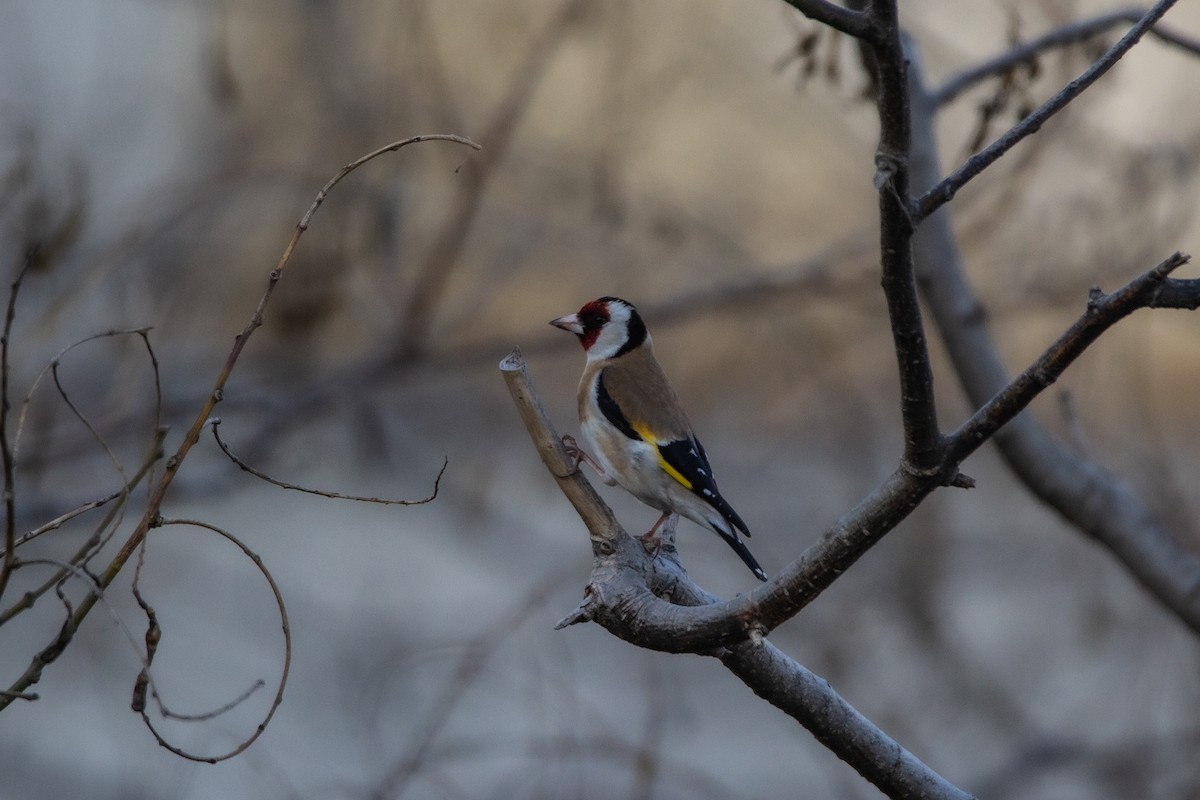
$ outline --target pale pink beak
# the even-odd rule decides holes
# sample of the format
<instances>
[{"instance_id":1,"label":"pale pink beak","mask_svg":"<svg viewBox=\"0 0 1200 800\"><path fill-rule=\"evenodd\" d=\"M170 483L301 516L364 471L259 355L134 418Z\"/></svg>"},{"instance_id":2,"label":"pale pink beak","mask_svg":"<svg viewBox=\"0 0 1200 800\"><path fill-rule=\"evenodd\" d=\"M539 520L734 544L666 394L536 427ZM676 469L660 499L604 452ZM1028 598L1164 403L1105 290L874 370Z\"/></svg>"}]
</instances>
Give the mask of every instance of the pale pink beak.
<instances>
[{"instance_id":1,"label":"pale pink beak","mask_svg":"<svg viewBox=\"0 0 1200 800\"><path fill-rule=\"evenodd\" d=\"M579 336L583 336L584 329L578 318L577 314L571 314L552 320L549 324Z\"/></svg>"}]
</instances>

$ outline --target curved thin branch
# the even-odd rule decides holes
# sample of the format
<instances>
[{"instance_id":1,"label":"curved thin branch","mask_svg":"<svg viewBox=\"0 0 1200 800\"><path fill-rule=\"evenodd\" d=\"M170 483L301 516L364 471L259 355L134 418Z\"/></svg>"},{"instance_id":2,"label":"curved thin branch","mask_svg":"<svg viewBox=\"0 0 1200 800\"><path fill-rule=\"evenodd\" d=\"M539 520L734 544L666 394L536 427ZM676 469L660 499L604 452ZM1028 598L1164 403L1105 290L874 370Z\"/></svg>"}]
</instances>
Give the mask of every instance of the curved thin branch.
<instances>
[{"instance_id":1,"label":"curved thin branch","mask_svg":"<svg viewBox=\"0 0 1200 800\"><path fill-rule=\"evenodd\" d=\"M214 439L221 450L234 464L244 471L275 486L290 490L313 494L333 499L342 499L384 505L419 505L428 503L437 498L441 480L448 466L448 458L445 458L442 466L435 477L434 485L431 494L427 497L415 500L405 499L388 499L348 494L326 490L315 489L285 482L272 477L248 465L234 454L220 437L217 431L222 419L214 416L210 422Z\"/></svg>"},{"instance_id":2,"label":"curved thin branch","mask_svg":"<svg viewBox=\"0 0 1200 800\"><path fill-rule=\"evenodd\" d=\"M155 727L145 710L145 694L147 687L162 708L161 701L148 676L160 633L154 612L145 602L135 587L135 596L148 617L147 650L144 666L135 683L133 706L140 713L145 724L160 746L185 759L212 764L233 758L243 752L264 732L281 704L290 671L292 655L292 639L286 608L281 591L260 557L232 534L216 526L199 520L177 519L161 519L156 523L160 526L180 525L196 527L216 533L239 548L256 566L267 582L274 596L279 613L284 642L284 659L277 688L270 708L251 734L231 750L217 756L203 756L194 754L168 742ZM196 715L169 714L163 707L164 715L179 719L203 720L211 718L242 702L259 687L261 680L237 698L212 712Z\"/></svg>"},{"instance_id":3,"label":"curved thin branch","mask_svg":"<svg viewBox=\"0 0 1200 800\"><path fill-rule=\"evenodd\" d=\"M157 432L151 448L138 471L125 486L111 495L76 508L25 534L16 541L17 547L44 533L55 529L76 516L94 508L117 501L108 511L86 541L81 544L67 562L73 568L84 565L102 544L105 531L110 529L132 491L151 471L155 463L163 457L162 444L167 432L166 428L160 428ZM30 609L45 593L72 574L71 569L62 569L37 587L22 593L21 597L8 608L0 610L0 627L19 614Z\"/></svg>"},{"instance_id":4,"label":"curved thin branch","mask_svg":"<svg viewBox=\"0 0 1200 800\"><path fill-rule=\"evenodd\" d=\"M1079 76L988 146L968 159L956 170L922 195L915 203L914 220L917 224L947 202L966 184L1025 138L1039 130L1043 124L1064 108L1116 64L1158 21L1178 0L1159 0L1127 33Z\"/></svg>"}]
</instances>

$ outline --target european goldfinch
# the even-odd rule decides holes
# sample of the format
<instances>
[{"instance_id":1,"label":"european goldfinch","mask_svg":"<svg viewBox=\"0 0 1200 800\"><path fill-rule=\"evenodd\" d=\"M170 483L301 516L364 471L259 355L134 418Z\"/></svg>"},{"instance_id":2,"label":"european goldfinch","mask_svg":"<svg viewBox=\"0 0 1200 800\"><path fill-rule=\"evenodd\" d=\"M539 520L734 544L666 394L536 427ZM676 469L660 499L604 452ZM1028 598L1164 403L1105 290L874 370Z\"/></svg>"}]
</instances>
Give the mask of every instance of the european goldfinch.
<instances>
[{"instance_id":1,"label":"european goldfinch","mask_svg":"<svg viewBox=\"0 0 1200 800\"><path fill-rule=\"evenodd\" d=\"M717 532L761 581L767 576L737 533L751 536L745 522L719 493L711 467L678 398L653 353L651 337L634 305L616 297L602 297L583 306L577 313L554 319L550 324L577 335L588 357L577 394L582 440L595 459L580 451L580 458L593 466L607 485L618 485L663 514L642 538L651 539L673 512Z\"/></svg>"}]
</instances>

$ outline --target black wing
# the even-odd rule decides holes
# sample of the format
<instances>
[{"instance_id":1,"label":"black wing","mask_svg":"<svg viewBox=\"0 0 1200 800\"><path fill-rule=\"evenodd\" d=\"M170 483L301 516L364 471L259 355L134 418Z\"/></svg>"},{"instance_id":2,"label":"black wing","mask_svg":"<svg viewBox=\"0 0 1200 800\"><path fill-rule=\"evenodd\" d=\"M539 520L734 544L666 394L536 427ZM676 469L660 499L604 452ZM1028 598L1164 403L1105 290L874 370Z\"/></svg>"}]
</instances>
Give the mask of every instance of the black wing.
<instances>
[{"instance_id":1,"label":"black wing","mask_svg":"<svg viewBox=\"0 0 1200 800\"><path fill-rule=\"evenodd\" d=\"M747 537L751 535L745 522L720 494L710 465L703 447L695 437L689 439L663 443L655 443L662 458L677 474L673 476L685 486L712 506L734 527L739 530Z\"/></svg>"}]
</instances>

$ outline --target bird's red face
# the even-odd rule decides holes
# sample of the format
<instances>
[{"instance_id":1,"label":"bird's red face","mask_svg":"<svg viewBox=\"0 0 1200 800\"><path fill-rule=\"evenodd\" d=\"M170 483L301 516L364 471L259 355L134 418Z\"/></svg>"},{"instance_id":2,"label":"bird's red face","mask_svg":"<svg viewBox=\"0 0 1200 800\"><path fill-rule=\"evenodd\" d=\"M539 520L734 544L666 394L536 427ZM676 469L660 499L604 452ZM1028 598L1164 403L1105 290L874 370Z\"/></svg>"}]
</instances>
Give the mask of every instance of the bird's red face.
<instances>
[{"instance_id":1,"label":"bird's red face","mask_svg":"<svg viewBox=\"0 0 1200 800\"><path fill-rule=\"evenodd\" d=\"M590 360L599 360L618 357L648 342L647 331L636 309L628 302L616 297L603 297L585 304L577 313L552 320L550 324L573 333L578 337Z\"/></svg>"},{"instance_id":2,"label":"bird's red face","mask_svg":"<svg viewBox=\"0 0 1200 800\"><path fill-rule=\"evenodd\" d=\"M576 313L552 320L550 324L575 334L579 339L585 351L589 350L596 341L605 325L612 321L608 301L604 299L599 299L588 302Z\"/></svg>"}]
</instances>

